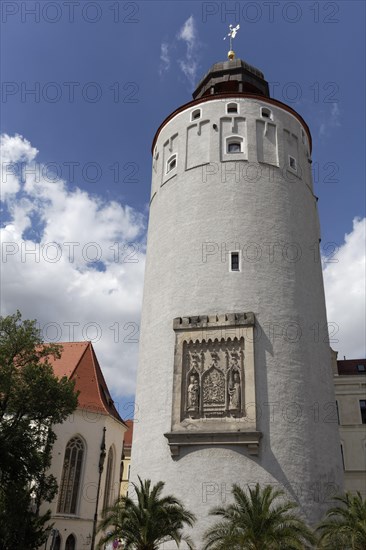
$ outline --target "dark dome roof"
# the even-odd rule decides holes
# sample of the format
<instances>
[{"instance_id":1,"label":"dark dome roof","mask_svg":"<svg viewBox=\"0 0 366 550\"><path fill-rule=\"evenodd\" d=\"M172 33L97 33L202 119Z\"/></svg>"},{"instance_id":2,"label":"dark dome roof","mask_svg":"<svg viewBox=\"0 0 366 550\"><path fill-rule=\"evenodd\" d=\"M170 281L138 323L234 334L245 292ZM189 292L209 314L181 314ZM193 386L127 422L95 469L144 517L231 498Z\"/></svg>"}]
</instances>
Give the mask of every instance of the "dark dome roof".
<instances>
[{"instance_id":1,"label":"dark dome roof","mask_svg":"<svg viewBox=\"0 0 366 550\"><path fill-rule=\"evenodd\" d=\"M193 94L193 98L197 99L205 95L237 91L239 93L252 93L264 96L269 97L269 90L268 83L264 78L263 73L253 66L240 59L234 59L214 64L199 82Z\"/></svg>"}]
</instances>

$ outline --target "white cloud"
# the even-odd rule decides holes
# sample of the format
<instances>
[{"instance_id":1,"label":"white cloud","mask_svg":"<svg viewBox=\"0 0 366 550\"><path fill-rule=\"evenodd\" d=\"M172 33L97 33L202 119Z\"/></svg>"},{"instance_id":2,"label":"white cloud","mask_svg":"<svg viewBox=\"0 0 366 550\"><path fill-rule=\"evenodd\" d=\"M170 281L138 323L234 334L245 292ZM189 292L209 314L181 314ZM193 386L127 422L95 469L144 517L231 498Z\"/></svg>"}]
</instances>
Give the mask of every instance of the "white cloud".
<instances>
[{"instance_id":1,"label":"white cloud","mask_svg":"<svg viewBox=\"0 0 366 550\"><path fill-rule=\"evenodd\" d=\"M195 19L192 14L184 23L174 39L170 42L163 42L161 45L159 74L161 75L169 70L172 65L172 53L178 46L178 42L183 42L185 49L184 55L177 62L179 67L192 87L196 84L198 65L199 67L199 42Z\"/></svg>"},{"instance_id":2,"label":"white cloud","mask_svg":"<svg viewBox=\"0 0 366 550\"><path fill-rule=\"evenodd\" d=\"M319 137L328 137L334 129L341 126L340 119L340 115L341 115L338 103L332 103L330 113L326 119L321 122L319 129Z\"/></svg>"},{"instance_id":3,"label":"white cloud","mask_svg":"<svg viewBox=\"0 0 366 550\"><path fill-rule=\"evenodd\" d=\"M36 156L39 151L31 146L30 142L17 135L12 137L6 134L2 134L0 138L1 164L1 200L5 199L9 196L19 191L20 187L18 176L21 170L22 165L32 161Z\"/></svg>"},{"instance_id":4,"label":"white cloud","mask_svg":"<svg viewBox=\"0 0 366 550\"><path fill-rule=\"evenodd\" d=\"M328 322L336 323L339 328L332 338L339 341L331 342L332 348L339 352L339 358L364 358L366 353L365 346L365 336L366 332L365 319L366 302L365 297L365 269L366 263L365 240L366 219L354 218L353 223L353 229L351 233L345 235L345 241L336 252L331 263L324 263L324 280L327 308Z\"/></svg>"},{"instance_id":5,"label":"white cloud","mask_svg":"<svg viewBox=\"0 0 366 550\"><path fill-rule=\"evenodd\" d=\"M170 66L170 61L169 44L164 42L161 45L160 61L161 61L159 72L161 74L169 70Z\"/></svg>"},{"instance_id":6,"label":"white cloud","mask_svg":"<svg viewBox=\"0 0 366 550\"><path fill-rule=\"evenodd\" d=\"M183 40L186 44L186 53L184 58L178 61L180 67L192 86L196 83L196 78L198 66L198 37L194 17L191 15L185 22L178 34L178 39Z\"/></svg>"},{"instance_id":7,"label":"white cloud","mask_svg":"<svg viewBox=\"0 0 366 550\"><path fill-rule=\"evenodd\" d=\"M2 162L4 183L10 163L22 163L23 176L12 174L3 199L7 219L1 231L2 251L2 315L12 314L18 307L25 318L36 318L39 322L45 339L65 341L92 340L111 391L116 396L131 395L134 391L137 362L138 335L145 256L145 217L131 207L112 201L105 201L78 188L72 191L67 188L66 182L60 179L52 182L44 177L42 168L35 160L38 151L23 137L2 135L1 141L4 145Z\"/></svg>"}]
</instances>

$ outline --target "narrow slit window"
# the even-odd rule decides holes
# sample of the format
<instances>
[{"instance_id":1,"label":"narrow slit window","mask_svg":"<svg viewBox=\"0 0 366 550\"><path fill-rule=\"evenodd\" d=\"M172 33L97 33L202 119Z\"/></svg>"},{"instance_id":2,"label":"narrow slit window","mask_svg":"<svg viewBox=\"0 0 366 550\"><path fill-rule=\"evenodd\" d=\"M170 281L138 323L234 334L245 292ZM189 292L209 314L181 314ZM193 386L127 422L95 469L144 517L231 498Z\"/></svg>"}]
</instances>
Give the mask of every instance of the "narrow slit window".
<instances>
[{"instance_id":1,"label":"narrow slit window","mask_svg":"<svg viewBox=\"0 0 366 550\"><path fill-rule=\"evenodd\" d=\"M230 267L231 271L240 271L239 264L239 252L231 252L230 263Z\"/></svg>"},{"instance_id":2,"label":"narrow slit window","mask_svg":"<svg viewBox=\"0 0 366 550\"><path fill-rule=\"evenodd\" d=\"M292 170L297 171L297 163L295 158L291 156L289 156L289 165Z\"/></svg>"},{"instance_id":3,"label":"narrow slit window","mask_svg":"<svg viewBox=\"0 0 366 550\"><path fill-rule=\"evenodd\" d=\"M343 444L341 444L341 453L342 461L343 469L345 472L345 466L344 455L344 451Z\"/></svg>"},{"instance_id":4,"label":"narrow slit window","mask_svg":"<svg viewBox=\"0 0 366 550\"><path fill-rule=\"evenodd\" d=\"M360 408L362 424L366 424L366 400L360 400Z\"/></svg>"},{"instance_id":5,"label":"narrow slit window","mask_svg":"<svg viewBox=\"0 0 366 550\"><path fill-rule=\"evenodd\" d=\"M175 169L177 164L177 157L178 156L174 155L168 159L167 163L167 167L166 172L168 173Z\"/></svg>"},{"instance_id":6,"label":"narrow slit window","mask_svg":"<svg viewBox=\"0 0 366 550\"><path fill-rule=\"evenodd\" d=\"M194 110L191 114L191 119L192 121L197 119L201 118L201 109L198 109Z\"/></svg>"},{"instance_id":7,"label":"narrow slit window","mask_svg":"<svg viewBox=\"0 0 366 550\"><path fill-rule=\"evenodd\" d=\"M227 106L227 113L238 113L238 107L237 103L229 103Z\"/></svg>"},{"instance_id":8,"label":"narrow slit window","mask_svg":"<svg viewBox=\"0 0 366 550\"><path fill-rule=\"evenodd\" d=\"M107 462L107 466L105 486L103 505L103 510L107 509L110 503L111 499L111 494L113 478L113 472L114 462L113 449L111 446L109 449Z\"/></svg>"},{"instance_id":9,"label":"narrow slit window","mask_svg":"<svg viewBox=\"0 0 366 550\"><path fill-rule=\"evenodd\" d=\"M272 113L270 109L266 108L261 108L261 116L264 118L272 119Z\"/></svg>"}]
</instances>

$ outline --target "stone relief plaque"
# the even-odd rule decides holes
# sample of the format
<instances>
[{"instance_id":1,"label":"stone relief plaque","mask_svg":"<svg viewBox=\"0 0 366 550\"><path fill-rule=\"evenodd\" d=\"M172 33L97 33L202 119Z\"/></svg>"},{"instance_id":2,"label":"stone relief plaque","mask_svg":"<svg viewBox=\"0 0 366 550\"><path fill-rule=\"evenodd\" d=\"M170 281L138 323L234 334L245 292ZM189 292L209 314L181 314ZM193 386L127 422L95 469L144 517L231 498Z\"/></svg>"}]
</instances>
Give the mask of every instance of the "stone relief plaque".
<instances>
[{"instance_id":1,"label":"stone relief plaque","mask_svg":"<svg viewBox=\"0 0 366 550\"><path fill-rule=\"evenodd\" d=\"M200 445L245 445L251 454L257 454L261 435L256 429L256 418L246 412L246 406L251 411L256 410L254 359L254 332L255 318L253 313L231 313L209 316L182 317L174 319L173 324L176 340L175 345L171 432L165 434L173 456L179 456L181 447Z\"/></svg>"},{"instance_id":2,"label":"stone relief plaque","mask_svg":"<svg viewBox=\"0 0 366 550\"><path fill-rule=\"evenodd\" d=\"M184 404L183 417L200 418L212 418L230 415L234 416L243 415L244 393L244 338L238 338L204 341L200 342L184 341L183 346L183 355L182 400Z\"/></svg>"}]
</instances>

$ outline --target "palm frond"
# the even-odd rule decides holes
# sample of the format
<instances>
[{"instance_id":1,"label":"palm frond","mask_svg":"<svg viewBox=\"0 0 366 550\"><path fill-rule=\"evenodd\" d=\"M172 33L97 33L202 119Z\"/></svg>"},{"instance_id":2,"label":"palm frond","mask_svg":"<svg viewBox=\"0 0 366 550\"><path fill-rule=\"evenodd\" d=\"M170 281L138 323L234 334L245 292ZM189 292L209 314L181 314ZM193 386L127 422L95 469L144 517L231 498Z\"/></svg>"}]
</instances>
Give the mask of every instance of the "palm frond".
<instances>
[{"instance_id":1,"label":"palm frond","mask_svg":"<svg viewBox=\"0 0 366 550\"><path fill-rule=\"evenodd\" d=\"M259 548L265 548L269 550L303 550L307 544L314 544L316 540L314 535L304 522L293 511L299 505L286 499L284 491L274 488L269 485L262 489L258 483L253 487L249 487L245 490L235 483L232 489L234 502L224 507L216 507L209 513L222 519L207 530L204 536L205 544L205 550L243 550L255 550Z\"/></svg>"},{"instance_id":2,"label":"palm frond","mask_svg":"<svg viewBox=\"0 0 366 550\"><path fill-rule=\"evenodd\" d=\"M178 548L184 540L190 549L195 550L191 539L183 534L183 529L194 525L196 518L194 514L185 508L181 502L172 495L161 496L164 488L163 482L152 485L150 480L143 480L138 476L138 483L132 483L136 496L136 502L127 496L117 499L113 506L107 510L98 527L99 532L107 532L111 534L102 536L99 547L109 541L117 537L123 539L126 550L155 550L162 544L173 540Z\"/></svg>"}]
</instances>

